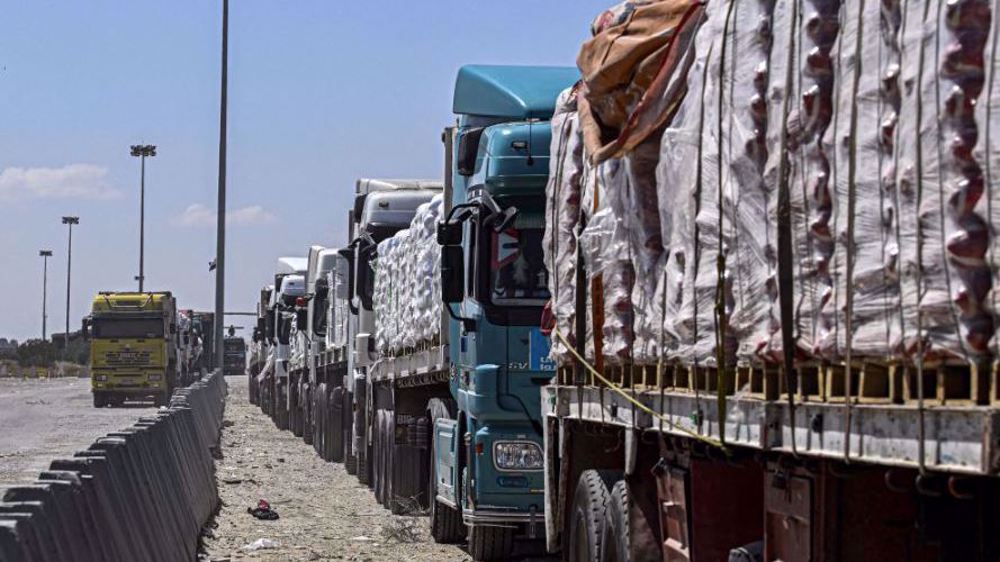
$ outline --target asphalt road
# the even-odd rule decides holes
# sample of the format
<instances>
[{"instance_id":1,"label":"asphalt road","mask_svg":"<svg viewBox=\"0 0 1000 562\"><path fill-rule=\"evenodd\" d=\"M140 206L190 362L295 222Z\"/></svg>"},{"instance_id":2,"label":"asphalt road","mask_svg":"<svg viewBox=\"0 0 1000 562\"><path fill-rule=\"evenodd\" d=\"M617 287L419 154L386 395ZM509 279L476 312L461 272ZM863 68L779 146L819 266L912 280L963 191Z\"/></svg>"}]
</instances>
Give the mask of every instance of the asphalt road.
<instances>
[{"instance_id":1,"label":"asphalt road","mask_svg":"<svg viewBox=\"0 0 1000 562\"><path fill-rule=\"evenodd\" d=\"M93 440L107 433L128 427L141 416L148 415L156 410L151 403L130 403L123 408L93 408L89 379L81 378L31 379L27 380L0 378L0 489L33 481L40 471L47 469L51 459L70 456L75 452L88 447Z\"/></svg>"}]
</instances>

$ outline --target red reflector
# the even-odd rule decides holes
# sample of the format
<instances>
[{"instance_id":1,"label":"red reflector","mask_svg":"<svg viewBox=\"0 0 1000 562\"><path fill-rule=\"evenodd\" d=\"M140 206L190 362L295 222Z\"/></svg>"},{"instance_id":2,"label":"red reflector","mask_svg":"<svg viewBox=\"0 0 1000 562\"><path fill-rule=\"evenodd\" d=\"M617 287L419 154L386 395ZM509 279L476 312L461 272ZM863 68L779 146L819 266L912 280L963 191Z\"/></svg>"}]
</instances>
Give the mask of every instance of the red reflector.
<instances>
[{"instance_id":1,"label":"red reflector","mask_svg":"<svg viewBox=\"0 0 1000 562\"><path fill-rule=\"evenodd\" d=\"M298 297L296 300L296 306L300 307L304 307L307 306L307 301L306 299L302 297Z\"/></svg>"},{"instance_id":2,"label":"red reflector","mask_svg":"<svg viewBox=\"0 0 1000 562\"><path fill-rule=\"evenodd\" d=\"M484 451L484 447L483 443L479 442L481 443L477 443L475 448L478 455L482 455Z\"/></svg>"}]
</instances>

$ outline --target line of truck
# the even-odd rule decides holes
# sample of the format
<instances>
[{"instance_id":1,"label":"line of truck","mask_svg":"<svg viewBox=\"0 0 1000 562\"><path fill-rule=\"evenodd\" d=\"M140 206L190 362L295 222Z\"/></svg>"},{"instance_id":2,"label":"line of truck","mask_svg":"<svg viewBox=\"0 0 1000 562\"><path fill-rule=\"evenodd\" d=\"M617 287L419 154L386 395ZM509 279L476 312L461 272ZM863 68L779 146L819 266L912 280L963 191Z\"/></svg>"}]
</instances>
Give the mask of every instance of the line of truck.
<instances>
[{"instance_id":1,"label":"line of truck","mask_svg":"<svg viewBox=\"0 0 1000 562\"><path fill-rule=\"evenodd\" d=\"M90 341L90 372L94 407L120 406L128 399L152 399L157 406L167 405L174 389L190 384L214 368L211 351L214 313L178 310L175 297L169 292L126 292L102 291L93 298L90 315L83 320L83 332Z\"/></svg>"},{"instance_id":2,"label":"line of truck","mask_svg":"<svg viewBox=\"0 0 1000 562\"><path fill-rule=\"evenodd\" d=\"M361 179L355 187L345 247L311 247L306 258L280 258L273 282L262 289L248 367L251 400L331 461L341 462L394 513L426 510L435 541L466 542L474 560L507 560L519 538L544 538L547 550L571 561L769 561L996 560L1000 550L1000 398L992 282L1000 268L991 251L1000 193L993 176L1000 85L994 85L997 2L973 0L915 2L661 1L619 4L597 18L575 68L467 66L457 72L453 104L457 124L444 130L445 181Z\"/></svg>"}]
</instances>

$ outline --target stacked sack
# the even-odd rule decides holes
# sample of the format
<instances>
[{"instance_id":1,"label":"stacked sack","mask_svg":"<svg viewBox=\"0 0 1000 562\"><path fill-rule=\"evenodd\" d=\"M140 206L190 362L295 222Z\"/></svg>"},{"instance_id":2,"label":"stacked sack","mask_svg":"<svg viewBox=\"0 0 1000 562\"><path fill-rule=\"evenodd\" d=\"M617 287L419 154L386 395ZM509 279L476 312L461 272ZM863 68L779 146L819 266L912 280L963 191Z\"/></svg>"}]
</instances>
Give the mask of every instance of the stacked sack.
<instances>
[{"instance_id":1,"label":"stacked sack","mask_svg":"<svg viewBox=\"0 0 1000 562\"><path fill-rule=\"evenodd\" d=\"M552 358L566 363L569 357L563 339L577 346L576 314L587 317L586 354L599 366L671 362L704 366L775 363L788 359L837 361L860 360L985 362L995 356L997 258L990 226L1000 220L1000 192L991 176L1000 166L996 136L1000 82L994 81L992 12L985 0L850 2L843 0L647 0L621 3L597 17L578 58L583 80L560 96L553 121L545 249L558 336L553 339ZM583 257L586 286L577 287L577 252ZM585 293L586 311L576 310L577 291Z\"/></svg>"},{"instance_id":2,"label":"stacked sack","mask_svg":"<svg viewBox=\"0 0 1000 562\"><path fill-rule=\"evenodd\" d=\"M374 264L373 310L375 314L375 339L377 349L384 354L400 353L406 349L433 342L439 333L442 308L440 281L440 247L436 241L436 226L440 218L444 198L437 194L432 200L419 206L408 228L379 243Z\"/></svg>"}]
</instances>

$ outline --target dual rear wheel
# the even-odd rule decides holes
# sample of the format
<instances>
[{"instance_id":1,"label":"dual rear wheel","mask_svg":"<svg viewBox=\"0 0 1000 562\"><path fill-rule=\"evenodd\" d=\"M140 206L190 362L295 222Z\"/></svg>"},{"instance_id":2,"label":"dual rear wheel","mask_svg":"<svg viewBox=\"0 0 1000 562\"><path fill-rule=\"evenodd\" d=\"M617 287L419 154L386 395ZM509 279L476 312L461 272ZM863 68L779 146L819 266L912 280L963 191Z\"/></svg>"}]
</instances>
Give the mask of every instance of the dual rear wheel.
<instances>
[{"instance_id":1,"label":"dual rear wheel","mask_svg":"<svg viewBox=\"0 0 1000 562\"><path fill-rule=\"evenodd\" d=\"M568 532L563 546L564 558L568 562L632 562L630 551L631 534L629 514L631 500L626 482L620 478L621 471L597 470L590 469L581 473L574 493Z\"/></svg>"}]
</instances>

